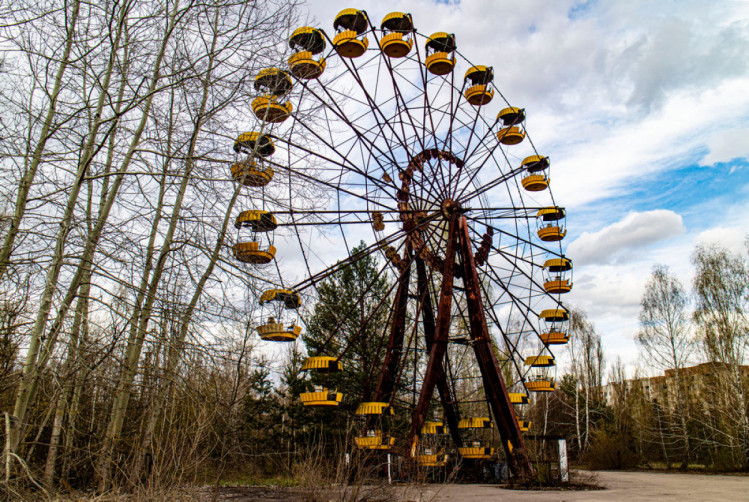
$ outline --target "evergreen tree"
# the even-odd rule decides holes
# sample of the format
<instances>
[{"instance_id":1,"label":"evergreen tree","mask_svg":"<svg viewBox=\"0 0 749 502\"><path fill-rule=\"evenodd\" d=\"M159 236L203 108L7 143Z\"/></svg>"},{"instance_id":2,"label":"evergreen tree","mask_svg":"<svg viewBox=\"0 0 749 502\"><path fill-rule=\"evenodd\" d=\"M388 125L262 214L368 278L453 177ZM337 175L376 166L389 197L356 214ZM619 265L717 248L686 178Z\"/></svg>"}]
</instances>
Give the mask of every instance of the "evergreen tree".
<instances>
[{"instance_id":1,"label":"evergreen tree","mask_svg":"<svg viewBox=\"0 0 749 502\"><path fill-rule=\"evenodd\" d=\"M324 355L339 356L345 349L345 354L341 357L343 372L325 377L344 394L343 410L351 410L361 401L371 400L387 345L390 300L386 298L391 285L385 274L380 273L378 261L372 253L362 258L344 266L318 285L319 298L307 326L306 332L302 337L310 355ZM352 254L362 252L367 246L363 242L352 250Z\"/></svg>"}]
</instances>

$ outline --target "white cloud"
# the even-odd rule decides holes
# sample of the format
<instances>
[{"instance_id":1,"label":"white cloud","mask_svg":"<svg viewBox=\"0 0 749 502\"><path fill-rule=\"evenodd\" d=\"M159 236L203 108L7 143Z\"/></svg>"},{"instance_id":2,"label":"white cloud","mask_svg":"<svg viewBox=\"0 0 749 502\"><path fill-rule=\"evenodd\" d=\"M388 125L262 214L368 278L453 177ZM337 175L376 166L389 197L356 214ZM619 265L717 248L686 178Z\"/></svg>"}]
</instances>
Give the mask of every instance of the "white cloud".
<instances>
[{"instance_id":1,"label":"white cloud","mask_svg":"<svg viewBox=\"0 0 749 502\"><path fill-rule=\"evenodd\" d=\"M642 255L644 247L686 232L681 216L669 210L655 210L642 213L634 212L627 215L621 220L593 233L585 232L567 247L567 255L578 265L601 263L622 262Z\"/></svg>"},{"instance_id":2,"label":"white cloud","mask_svg":"<svg viewBox=\"0 0 749 502\"><path fill-rule=\"evenodd\" d=\"M745 243L749 237L749 229L737 227L715 227L704 231L697 235L695 239L695 244L717 244L728 249L733 253L744 254L748 251Z\"/></svg>"},{"instance_id":3,"label":"white cloud","mask_svg":"<svg viewBox=\"0 0 749 502\"><path fill-rule=\"evenodd\" d=\"M742 128L713 134L708 141L709 152L701 161L701 165L708 166L721 162L727 162L739 158L745 158L749 157L749 142L746 141L749 136L749 128Z\"/></svg>"}]
</instances>

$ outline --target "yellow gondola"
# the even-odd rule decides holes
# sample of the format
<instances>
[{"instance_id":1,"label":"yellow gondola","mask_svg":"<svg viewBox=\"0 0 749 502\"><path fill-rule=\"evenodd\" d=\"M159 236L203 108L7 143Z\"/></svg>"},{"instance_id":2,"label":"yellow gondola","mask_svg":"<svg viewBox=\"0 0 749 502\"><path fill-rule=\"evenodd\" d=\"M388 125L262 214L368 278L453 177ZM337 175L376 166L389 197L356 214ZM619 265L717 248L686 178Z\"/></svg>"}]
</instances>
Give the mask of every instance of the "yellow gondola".
<instances>
[{"instance_id":1,"label":"yellow gondola","mask_svg":"<svg viewBox=\"0 0 749 502\"><path fill-rule=\"evenodd\" d=\"M566 258L554 258L546 261L543 265L545 276L544 288L548 293L557 294L562 294L571 291L572 284L567 274L572 270L572 262Z\"/></svg>"},{"instance_id":2,"label":"yellow gondola","mask_svg":"<svg viewBox=\"0 0 749 502\"><path fill-rule=\"evenodd\" d=\"M565 217L565 209L558 207L549 207L539 210L536 216L540 226L537 233L540 239L547 242L562 240L566 234L566 230L561 222Z\"/></svg>"},{"instance_id":3,"label":"yellow gondola","mask_svg":"<svg viewBox=\"0 0 749 502\"><path fill-rule=\"evenodd\" d=\"M493 80L493 69L486 66L473 66L465 73L465 85L467 88L464 94L467 101L475 106L480 106L489 103L492 99L494 95L494 91L489 87Z\"/></svg>"},{"instance_id":4,"label":"yellow gondola","mask_svg":"<svg viewBox=\"0 0 749 502\"><path fill-rule=\"evenodd\" d=\"M540 320L544 321L547 325L546 329L539 336L542 342L547 345L559 345L568 343L569 337L566 325L569 318L569 314L567 310L561 306L556 309L547 309L542 311L539 315Z\"/></svg>"},{"instance_id":5,"label":"yellow gondola","mask_svg":"<svg viewBox=\"0 0 749 502\"><path fill-rule=\"evenodd\" d=\"M293 111L293 105L288 101L279 103L279 99L286 95L291 90L293 83L288 73L277 68L268 68L260 71L256 77L254 83L254 87L256 91L262 92L262 94L254 99L251 104L252 109L257 118L266 122L275 123L280 123L287 119Z\"/></svg>"},{"instance_id":6,"label":"yellow gondola","mask_svg":"<svg viewBox=\"0 0 749 502\"><path fill-rule=\"evenodd\" d=\"M334 406L338 406L342 400L343 394L339 392L320 385L315 385L312 391L301 393L300 396L302 403L306 406L317 407ZM337 358L328 356L317 356L307 358L302 365L302 371L306 371L314 373L318 379L323 375L340 372L343 368L342 364Z\"/></svg>"},{"instance_id":7,"label":"yellow gondola","mask_svg":"<svg viewBox=\"0 0 749 502\"><path fill-rule=\"evenodd\" d=\"M232 164L230 169L232 177L235 181L249 187L262 187L268 184L273 177L274 171L272 167L264 165L264 159L272 155L275 151L275 146L272 140L269 136L254 131L240 134L234 142L233 149L239 155L247 155L247 158L238 158L236 163Z\"/></svg>"},{"instance_id":8,"label":"yellow gondola","mask_svg":"<svg viewBox=\"0 0 749 502\"><path fill-rule=\"evenodd\" d=\"M364 54L368 46L368 39L363 34L367 31L369 24L365 14L361 11L356 9L343 9L336 17L334 21L334 28L337 34L334 36L333 44L336 51L340 56L350 58L357 58Z\"/></svg>"},{"instance_id":9,"label":"yellow gondola","mask_svg":"<svg viewBox=\"0 0 749 502\"><path fill-rule=\"evenodd\" d=\"M355 443L360 449L381 450L389 450L395 443L395 438L383 433L381 428L384 420L394 415L394 411L388 402L362 402L358 406L354 414L361 417L367 421L369 428L364 436L355 437ZM371 423L376 423L377 425L372 427Z\"/></svg>"},{"instance_id":10,"label":"yellow gondola","mask_svg":"<svg viewBox=\"0 0 749 502\"><path fill-rule=\"evenodd\" d=\"M528 174L522 180L522 184L525 189L532 192L544 190L544 189L548 188L550 180L544 172L550 166L548 157L535 155L524 158L521 163L521 167L525 168Z\"/></svg>"},{"instance_id":11,"label":"yellow gondola","mask_svg":"<svg viewBox=\"0 0 749 502\"><path fill-rule=\"evenodd\" d=\"M301 299L297 292L285 289L272 289L262 293L259 303L263 311L263 317L267 321L256 328L262 340L270 341L290 342L295 340L301 333L301 327L297 325L296 319L290 317L288 311L294 311L298 309L301 304Z\"/></svg>"},{"instance_id":12,"label":"yellow gondola","mask_svg":"<svg viewBox=\"0 0 749 502\"><path fill-rule=\"evenodd\" d=\"M360 449L377 450L389 450L395 443L395 438L388 435L383 435L382 430L372 429L374 430L369 430L365 436L361 436L355 437L355 443Z\"/></svg>"},{"instance_id":13,"label":"yellow gondola","mask_svg":"<svg viewBox=\"0 0 749 502\"><path fill-rule=\"evenodd\" d=\"M466 446L458 448L458 452L464 459L475 460L483 460L490 459L494 454L494 448L489 446L490 432L494 428L490 418L486 417L471 417L459 420L458 428L461 432L466 440Z\"/></svg>"},{"instance_id":14,"label":"yellow gondola","mask_svg":"<svg viewBox=\"0 0 749 502\"><path fill-rule=\"evenodd\" d=\"M277 223L275 217L268 211L249 210L241 212L235 222L235 227L239 229L249 228L251 232L250 237L245 240L240 236L237 243L233 247L233 253L236 259L243 262L259 265L270 263L274 258L277 249L272 245L269 233L277 228Z\"/></svg>"},{"instance_id":15,"label":"yellow gondola","mask_svg":"<svg viewBox=\"0 0 749 502\"><path fill-rule=\"evenodd\" d=\"M411 15L400 12L391 12L383 18L381 25L383 35L380 41L380 47L382 51L387 57L394 58L401 58L407 55L412 49L413 43L410 35L413 31L413 24Z\"/></svg>"},{"instance_id":16,"label":"yellow gondola","mask_svg":"<svg viewBox=\"0 0 749 502\"><path fill-rule=\"evenodd\" d=\"M556 389L554 379L551 375L552 370L556 365L553 355L543 355L530 356L525 359L524 365L531 367L533 373L525 383L526 389L530 392L550 392Z\"/></svg>"},{"instance_id":17,"label":"yellow gondola","mask_svg":"<svg viewBox=\"0 0 749 502\"><path fill-rule=\"evenodd\" d=\"M431 35L427 40L425 44L426 55L425 64L428 71L433 74L439 76L449 74L453 69L455 65L455 57L454 53L456 49L455 36L444 32L438 32Z\"/></svg>"},{"instance_id":18,"label":"yellow gondola","mask_svg":"<svg viewBox=\"0 0 749 502\"><path fill-rule=\"evenodd\" d=\"M446 431L443 422L425 422L422 427L420 433L420 438L417 444L418 449L418 453L413 456L418 466L425 467L442 467L446 464L447 456L444 449Z\"/></svg>"},{"instance_id":19,"label":"yellow gondola","mask_svg":"<svg viewBox=\"0 0 749 502\"><path fill-rule=\"evenodd\" d=\"M326 45L324 36L321 30L311 27L300 27L295 30L289 39L289 45L295 52L288 60L291 74L297 78L306 80L318 78L324 71L326 67L326 59L314 57L324 51Z\"/></svg>"}]
</instances>

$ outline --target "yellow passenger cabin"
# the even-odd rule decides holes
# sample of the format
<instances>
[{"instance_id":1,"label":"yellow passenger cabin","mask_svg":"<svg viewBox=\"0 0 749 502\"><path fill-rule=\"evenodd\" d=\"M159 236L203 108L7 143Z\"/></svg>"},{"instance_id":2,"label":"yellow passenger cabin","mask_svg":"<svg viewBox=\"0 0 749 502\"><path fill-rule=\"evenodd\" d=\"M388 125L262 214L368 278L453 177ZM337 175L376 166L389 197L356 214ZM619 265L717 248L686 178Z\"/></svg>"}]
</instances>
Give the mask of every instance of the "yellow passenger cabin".
<instances>
[{"instance_id":1,"label":"yellow passenger cabin","mask_svg":"<svg viewBox=\"0 0 749 502\"><path fill-rule=\"evenodd\" d=\"M569 312L561 306L556 309L548 309L541 311L538 318L546 324L539 336L540 340L546 345L560 345L568 343L569 339L568 330Z\"/></svg>"},{"instance_id":2,"label":"yellow passenger cabin","mask_svg":"<svg viewBox=\"0 0 749 502\"><path fill-rule=\"evenodd\" d=\"M467 101L474 106L479 106L487 104L491 101L494 95L494 91L490 88L493 81L493 69L486 66L473 66L465 74L465 90L464 94Z\"/></svg>"},{"instance_id":3,"label":"yellow passenger cabin","mask_svg":"<svg viewBox=\"0 0 749 502\"><path fill-rule=\"evenodd\" d=\"M418 450L414 457L417 464L422 467L443 467L447 459L445 450L447 439L445 426L442 422L430 421L424 423L421 428L420 435L417 445Z\"/></svg>"},{"instance_id":4,"label":"yellow passenger cabin","mask_svg":"<svg viewBox=\"0 0 749 502\"><path fill-rule=\"evenodd\" d=\"M258 265L270 263L274 258L276 250L272 243L272 231L277 228L277 223L273 214L267 211L250 210L241 212L235 220L235 227L240 231L236 243L233 247L233 252L236 259L243 262ZM249 230L249 235L245 235L244 229Z\"/></svg>"},{"instance_id":5,"label":"yellow passenger cabin","mask_svg":"<svg viewBox=\"0 0 749 502\"><path fill-rule=\"evenodd\" d=\"M369 28L369 22L364 12L356 9L343 9L336 17L334 21L334 28L336 32L333 42L334 48L340 56L348 58L358 58L364 54L368 46L368 39L364 35Z\"/></svg>"},{"instance_id":6,"label":"yellow passenger cabin","mask_svg":"<svg viewBox=\"0 0 749 502\"><path fill-rule=\"evenodd\" d=\"M298 28L294 31L289 39L290 48L295 52L290 57L288 61L291 74L296 78L304 80L316 79L322 75L326 67L326 59L317 55L324 51L326 45L325 38L321 30L311 27L306 26Z\"/></svg>"},{"instance_id":7,"label":"yellow passenger cabin","mask_svg":"<svg viewBox=\"0 0 749 502\"><path fill-rule=\"evenodd\" d=\"M239 135L234 143L233 148L237 155L237 161L231 165L230 171L233 179L244 186L253 187L263 187L270 182L274 174L273 168L265 165L264 159L272 155L276 151L271 137L255 132L246 132Z\"/></svg>"},{"instance_id":8,"label":"yellow passenger cabin","mask_svg":"<svg viewBox=\"0 0 749 502\"><path fill-rule=\"evenodd\" d=\"M383 429L389 425L391 417L394 417L394 408L387 402L361 402L354 413L363 420L367 427L365 434L355 437L355 443L360 449L379 450L389 450L395 443L395 438L383 433Z\"/></svg>"},{"instance_id":9,"label":"yellow passenger cabin","mask_svg":"<svg viewBox=\"0 0 749 502\"><path fill-rule=\"evenodd\" d=\"M256 328L261 339L267 341L290 342L296 340L301 333L301 326L297 325L296 310L301 306L301 299L298 293L287 289L272 289L264 292L261 296L259 302L261 309L261 313L265 322Z\"/></svg>"},{"instance_id":10,"label":"yellow passenger cabin","mask_svg":"<svg viewBox=\"0 0 749 502\"><path fill-rule=\"evenodd\" d=\"M395 442L395 438L389 435L383 434L382 430L372 429L367 431L364 436L358 436L354 438L356 446L361 449L372 450L388 450L394 446Z\"/></svg>"},{"instance_id":11,"label":"yellow passenger cabin","mask_svg":"<svg viewBox=\"0 0 749 502\"><path fill-rule=\"evenodd\" d=\"M564 238L566 231L564 221L566 214L564 209L559 207L548 207L539 210L536 215L539 226L537 233L538 237L543 241L548 242L558 241Z\"/></svg>"},{"instance_id":12,"label":"yellow passenger cabin","mask_svg":"<svg viewBox=\"0 0 749 502\"><path fill-rule=\"evenodd\" d=\"M508 107L501 110L498 114L497 121L501 123L503 127L498 131L497 136L499 142L505 145L516 145L523 141L525 137L525 133L524 129L521 125L525 119L525 113L524 109L513 107Z\"/></svg>"},{"instance_id":13,"label":"yellow passenger cabin","mask_svg":"<svg viewBox=\"0 0 749 502\"><path fill-rule=\"evenodd\" d=\"M280 123L287 119L293 111L293 107L290 101L284 101L284 97L292 90L293 83L288 73L277 68L268 68L260 71L256 77L254 83L254 89L262 94L255 98L250 105L257 118L263 121L271 123Z\"/></svg>"},{"instance_id":14,"label":"yellow passenger cabin","mask_svg":"<svg viewBox=\"0 0 749 502\"><path fill-rule=\"evenodd\" d=\"M341 402L344 395L336 390L332 390L329 388L333 378L331 375L343 371L343 365L337 358L328 356L314 356L306 359L303 363L302 370L310 373L313 384L313 390L299 394L303 405L313 407L321 407L338 406Z\"/></svg>"},{"instance_id":15,"label":"yellow passenger cabin","mask_svg":"<svg viewBox=\"0 0 749 502\"><path fill-rule=\"evenodd\" d=\"M541 191L548 188L550 180L547 175L546 171L550 165L548 157L533 155L525 158L521 163L521 167L525 169L528 174L521 181L523 187L526 191L533 192Z\"/></svg>"},{"instance_id":16,"label":"yellow passenger cabin","mask_svg":"<svg viewBox=\"0 0 749 502\"><path fill-rule=\"evenodd\" d=\"M464 459L473 460L486 460L491 458L494 454L494 449L491 445L493 424L490 418L486 417L469 417L460 420L458 426L464 441L464 446L458 448L458 452Z\"/></svg>"},{"instance_id":17,"label":"yellow passenger cabin","mask_svg":"<svg viewBox=\"0 0 749 502\"><path fill-rule=\"evenodd\" d=\"M525 382L526 390L530 392L550 392L555 390L554 374L556 367L556 363L553 356L545 354L533 356L527 357L524 362L525 366L530 366L531 372Z\"/></svg>"},{"instance_id":18,"label":"yellow passenger cabin","mask_svg":"<svg viewBox=\"0 0 749 502\"><path fill-rule=\"evenodd\" d=\"M438 32L431 35L427 40L425 44L426 55L425 66L430 73L440 76L449 74L453 71L455 64L455 56L456 44L454 35L442 32Z\"/></svg>"},{"instance_id":19,"label":"yellow passenger cabin","mask_svg":"<svg viewBox=\"0 0 749 502\"><path fill-rule=\"evenodd\" d=\"M406 56L411 50L413 46L412 34L414 29L412 19L410 14L399 12L391 12L383 18L381 25L382 37L380 40L380 47L384 55L390 58L401 58Z\"/></svg>"},{"instance_id":20,"label":"yellow passenger cabin","mask_svg":"<svg viewBox=\"0 0 749 502\"><path fill-rule=\"evenodd\" d=\"M555 294L561 294L570 292L572 287L571 277L572 263L569 259L563 257L561 258L553 258L548 260L543 264L544 276L544 288L548 293Z\"/></svg>"}]
</instances>

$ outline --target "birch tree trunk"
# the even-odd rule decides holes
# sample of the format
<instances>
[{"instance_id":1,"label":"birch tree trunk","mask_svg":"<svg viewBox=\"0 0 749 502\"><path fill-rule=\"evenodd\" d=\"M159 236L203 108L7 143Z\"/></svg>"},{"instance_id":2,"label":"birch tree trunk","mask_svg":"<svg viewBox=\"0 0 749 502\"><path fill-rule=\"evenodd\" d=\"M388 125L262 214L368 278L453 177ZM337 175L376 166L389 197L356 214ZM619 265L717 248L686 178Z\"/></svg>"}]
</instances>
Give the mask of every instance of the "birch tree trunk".
<instances>
[{"instance_id":1,"label":"birch tree trunk","mask_svg":"<svg viewBox=\"0 0 749 502\"><path fill-rule=\"evenodd\" d=\"M14 213L7 233L0 249L0 281L5 276L18 232L25 213L28 196L39 166L41 163L46 144L51 134L57 110L58 99L62 88L63 77L70 62L70 55L75 36L75 30L79 15L80 7L80 0L73 0L71 14L67 17L68 23L65 47L55 77L52 91L49 95L49 103L44 121L35 147L31 157L31 161L19 184L15 205Z\"/></svg>"},{"instance_id":2,"label":"birch tree trunk","mask_svg":"<svg viewBox=\"0 0 749 502\"><path fill-rule=\"evenodd\" d=\"M111 53L99 95L93 122L77 171L74 182L70 190L65 211L61 221L51 262L47 270L44 290L41 297L39 310L31 332L29 345L23 368L23 376L19 384L13 415L18 419L18 426L11 431L11 445L15 452L23 434L24 422L29 403L33 398L36 382L41 368L38 364L39 351L52 305L52 298L58 286L58 281L64 258L65 245L70 231L74 211L78 201L79 193L94 154L99 129L103 122L102 113L106 101L110 81L127 11L122 9ZM56 333L46 341L46 354L48 358L56 341Z\"/></svg>"}]
</instances>

